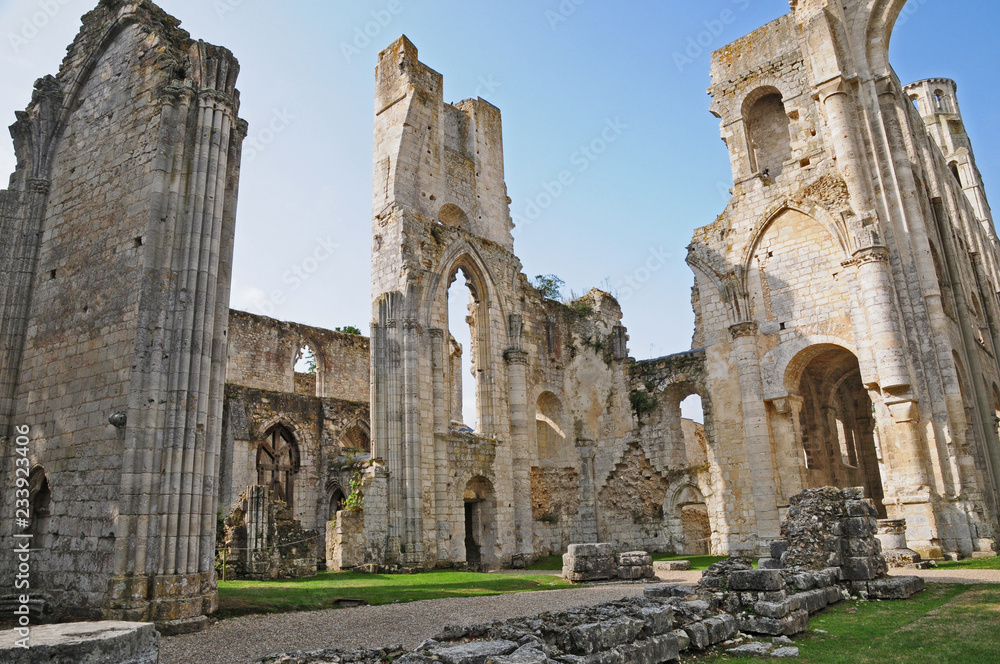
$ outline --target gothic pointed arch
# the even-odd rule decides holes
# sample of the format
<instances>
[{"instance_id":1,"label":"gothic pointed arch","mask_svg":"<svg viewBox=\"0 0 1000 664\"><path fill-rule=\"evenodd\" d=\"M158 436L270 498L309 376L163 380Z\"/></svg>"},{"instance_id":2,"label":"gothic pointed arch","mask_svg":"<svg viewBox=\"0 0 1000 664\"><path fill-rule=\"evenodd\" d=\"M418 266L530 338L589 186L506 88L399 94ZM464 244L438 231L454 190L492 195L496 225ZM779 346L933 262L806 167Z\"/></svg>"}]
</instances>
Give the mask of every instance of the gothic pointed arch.
<instances>
[{"instance_id":1,"label":"gothic pointed arch","mask_svg":"<svg viewBox=\"0 0 1000 664\"><path fill-rule=\"evenodd\" d=\"M269 487L275 496L285 502L291 509L294 505L296 476L300 467L300 455L298 443L292 431L282 424L277 424L270 427L256 444L256 465L258 485Z\"/></svg>"}]
</instances>

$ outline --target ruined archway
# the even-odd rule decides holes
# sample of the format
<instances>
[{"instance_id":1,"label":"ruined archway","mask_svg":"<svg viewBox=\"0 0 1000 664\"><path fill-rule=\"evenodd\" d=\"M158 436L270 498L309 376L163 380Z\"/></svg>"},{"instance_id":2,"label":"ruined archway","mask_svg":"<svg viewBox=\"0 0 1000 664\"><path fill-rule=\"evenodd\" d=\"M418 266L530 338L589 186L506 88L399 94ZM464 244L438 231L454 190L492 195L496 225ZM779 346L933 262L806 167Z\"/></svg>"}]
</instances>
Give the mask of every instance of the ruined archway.
<instances>
[{"instance_id":1,"label":"ruined archway","mask_svg":"<svg viewBox=\"0 0 1000 664\"><path fill-rule=\"evenodd\" d=\"M299 469L299 450L293 434L282 425L276 425L269 429L262 440L258 443L256 464L258 477L258 485L269 487L275 496L285 502L289 508L293 508L295 489L295 478Z\"/></svg>"},{"instance_id":2,"label":"ruined archway","mask_svg":"<svg viewBox=\"0 0 1000 664\"><path fill-rule=\"evenodd\" d=\"M499 557L496 550L496 499L493 484L485 477L479 476L471 479L466 485L464 492L464 509L466 562L471 568L492 569L499 566Z\"/></svg>"},{"instance_id":3,"label":"ruined archway","mask_svg":"<svg viewBox=\"0 0 1000 664\"><path fill-rule=\"evenodd\" d=\"M833 344L819 344L802 350L789 364L786 382L797 387L795 391L802 401L798 416L799 450L804 460L804 484L809 488L828 486L842 488L864 486L866 496L873 500L881 516L885 518L880 460L875 442L875 417L871 398L862 381L858 359L850 350Z\"/></svg>"}]
</instances>

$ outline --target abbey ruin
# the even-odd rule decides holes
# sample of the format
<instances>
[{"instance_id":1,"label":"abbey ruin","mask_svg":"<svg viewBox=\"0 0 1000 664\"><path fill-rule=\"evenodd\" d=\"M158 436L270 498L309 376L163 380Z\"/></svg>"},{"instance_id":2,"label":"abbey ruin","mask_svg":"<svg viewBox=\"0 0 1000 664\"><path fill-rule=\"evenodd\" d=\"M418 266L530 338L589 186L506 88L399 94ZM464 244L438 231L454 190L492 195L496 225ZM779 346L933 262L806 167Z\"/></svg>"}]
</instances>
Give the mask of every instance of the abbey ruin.
<instances>
[{"instance_id":1,"label":"abbey ruin","mask_svg":"<svg viewBox=\"0 0 1000 664\"><path fill-rule=\"evenodd\" d=\"M11 487L20 468L29 481L30 524L0 520L0 548L8 552L17 533L31 534L43 611L49 616L146 620L181 631L201 624L217 605L217 547L266 577L283 536L271 523L276 504L301 544L287 568L520 567L575 543L608 542L623 550L758 555L777 539L790 497L808 488L863 486L882 517L905 519L908 545L926 557L994 555L1000 515L1000 246L952 81L940 78L903 85L887 62L889 37L906 0L792 0L790 13L712 54L712 106L732 158L733 197L717 220L695 231L689 250L696 324L691 351L645 362L631 358L620 306L610 294L595 290L566 304L549 298L524 276L514 248L499 109L480 98L446 104L442 76L419 60L416 46L403 36L380 54L376 72L370 338L229 310L229 297L242 142L248 127L239 117L238 62L228 50L195 40L149 0L103 0L88 14L57 75L39 79L30 105L11 127L18 167L0 198L0 462ZM469 292L467 319L449 321L449 290L456 281ZM694 393L703 398L705 425L682 419L680 403ZM463 382L472 380L476 396L476 426L463 420ZM451 334L459 324L471 328L472 347L462 348ZM13 589L13 564L0 564L0 586ZM313 373L294 370L306 348L316 363ZM18 437L30 438L30 458L18 459ZM13 515L18 497L7 491L0 508ZM463 355L472 359L472 376L461 371Z\"/></svg>"}]
</instances>

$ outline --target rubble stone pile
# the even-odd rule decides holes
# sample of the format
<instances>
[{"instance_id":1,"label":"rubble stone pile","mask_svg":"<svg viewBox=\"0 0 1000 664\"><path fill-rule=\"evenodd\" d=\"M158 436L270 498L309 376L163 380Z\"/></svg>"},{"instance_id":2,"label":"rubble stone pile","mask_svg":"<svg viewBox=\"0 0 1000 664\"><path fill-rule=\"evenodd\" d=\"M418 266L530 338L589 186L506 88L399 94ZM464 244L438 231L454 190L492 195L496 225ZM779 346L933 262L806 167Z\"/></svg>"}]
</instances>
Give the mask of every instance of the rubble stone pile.
<instances>
[{"instance_id":1,"label":"rubble stone pile","mask_svg":"<svg viewBox=\"0 0 1000 664\"><path fill-rule=\"evenodd\" d=\"M793 499L788 519L781 528L784 539L776 544L766 564L776 569L754 569L749 558L732 557L709 566L698 585L661 584L645 586L642 596L590 606L470 626L450 626L408 654L397 648L365 651L325 651L277 655L259 660L258 664L426 664L659 664L678 660L682 651L699 651L721 646L780 657L797 655L788 638L808 629L810 615L850 596L877 599L904 599L924 588L918 577L886 577L886 561L881 555L871 503L864 500L860 489L824 489L809 490ZM624 569L652 567L647 554L638 551L614 557L608 544L575 545L564 558L564 575L608 579ZM770 638L769 643L746 642L750 635Z\"/></svg>"}]
</instances>

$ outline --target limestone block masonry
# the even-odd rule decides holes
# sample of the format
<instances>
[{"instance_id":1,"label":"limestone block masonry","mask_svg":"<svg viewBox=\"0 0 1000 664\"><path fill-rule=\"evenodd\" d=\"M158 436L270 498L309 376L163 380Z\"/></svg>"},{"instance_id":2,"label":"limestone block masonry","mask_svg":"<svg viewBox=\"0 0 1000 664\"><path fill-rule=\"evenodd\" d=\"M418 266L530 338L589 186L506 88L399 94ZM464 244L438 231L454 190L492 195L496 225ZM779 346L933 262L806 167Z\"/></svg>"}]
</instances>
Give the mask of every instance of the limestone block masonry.
<instances>
[{"instance_id":1,"label":"limestone block masonry","mask_svg":"<svg viewBox=\"0 0 1000 664\"><path fill-rule=\"evenodd\" d=\"M991 555L998 535L1000 463L996 410L1000 401L1000 303L1000 247L952 81L932 78L903 88L888 63L888 40L906 0L791 0L791 12L712 54L711 112L720 119L734 178L731 200L717 220L695 232L687 260L695 275L696 348L704 348L707 390L715 413L707 444L718 464L715 489L728 497L722 526L727 550L765 553L792 496L811 486L863 487L880 518L905 519L908 546L925 557Z\"/></svg>"},{"instance_id":2,"label":"limestone block masonry","mask_svg":"<svg viewBox=\"0 0 1000 664\"><path fill-rule=\"evenodd\" d=\"M29 427L31 464L39 510L33 523L32 589L46 601L47 618L108 618L164 622L201 620L217 606L214 552L231 267L242 141L248 128L239 117L238 62L228 50L192 39L174 19L147 0L104 0L87 15L57 74L38 79L31 103L11 128L18 165L7 190L0 192L0 383L0 460L5 486L14 486L11 435L14 426ZM0 548L12 551L12 519L2 520ZM13 565L0 564L0 587L13 588ZM2 491L0 505L4 514L13 514L13 491Z\"/></svg>"},{"instance_id":3,"label":"limestone block masonry","mask_svg":"<svg viewBox=\"0 0 1000 664\"><path fill-rule=\"evenodd\" d=\"M36 626L31 628L31 647L27 649L16 646L17 635L13 630L0 633L0 660L6 664L38 664L42 662L72 662L80 664L158 664L160 635L151 624L106 621L91 623L74 623L58 625Z\"/></svg>"},{"instance_id":4,"label":"limestone block masonry","mask_svg":"<svg viewBox=\"0 0 1000 664\"><path fill-rule=\"evenodd\" d=\"M376 76L372 245L371 401L373 457L384 460L388 483L385 564L418 567L461 565L490 568L527 562L541 555L562 554L570 543L608 542L618 550L685 550L704 554L726 539L712 530L713 517L722 511L722 499L710 480L703 428L680 418L680 401L704 385L704 355L696 352L643 364L629 358L620 305L598 289L570 303L559 302L529 283L515 254L505 178L500 110L480 98L445 104L442 76L420 61L416 47L404 36L380 53ZM465 321L449 320L449 287L461 277L471 296ZM475 431L462 422L462 381L472 378L476 396ZM458 324L470 326L471 348L458 348L450 331ZM472 377L460 375L463 354L472 360Z\"/></svg>"}]
</instances>

